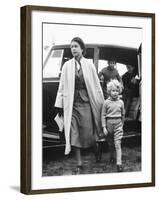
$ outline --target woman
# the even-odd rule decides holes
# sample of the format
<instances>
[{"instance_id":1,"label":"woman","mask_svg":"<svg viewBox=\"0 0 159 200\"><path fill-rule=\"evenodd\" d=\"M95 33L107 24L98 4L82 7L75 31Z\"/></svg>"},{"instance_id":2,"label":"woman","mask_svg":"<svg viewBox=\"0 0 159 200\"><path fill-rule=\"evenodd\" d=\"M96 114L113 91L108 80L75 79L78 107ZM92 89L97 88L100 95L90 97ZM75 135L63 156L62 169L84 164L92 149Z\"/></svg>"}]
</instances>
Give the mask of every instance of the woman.
<instances>
[{"instance_id":1,"label":"woman","mask_svg":"<svg viewBox=\"0 0 159 200\"><path fill-rule=\"evenodd\" d=\"M55 107L63 108L64 114L64 124L66 145L65 148L65 154L69 154L71 150L71 146L75 147L74 148L77 161L77 171L81 171L82 167L81 148L87 148L94 145L95 141L99 136L102 131L101 130L100 114L104 99L102 91L95 67L89 60L83 57L85 53L85 45L81 38L76 37L71 40L71 50L73 58L65 63L62 69L61 77L56 99Z\"/></svg>"}]
</instances>

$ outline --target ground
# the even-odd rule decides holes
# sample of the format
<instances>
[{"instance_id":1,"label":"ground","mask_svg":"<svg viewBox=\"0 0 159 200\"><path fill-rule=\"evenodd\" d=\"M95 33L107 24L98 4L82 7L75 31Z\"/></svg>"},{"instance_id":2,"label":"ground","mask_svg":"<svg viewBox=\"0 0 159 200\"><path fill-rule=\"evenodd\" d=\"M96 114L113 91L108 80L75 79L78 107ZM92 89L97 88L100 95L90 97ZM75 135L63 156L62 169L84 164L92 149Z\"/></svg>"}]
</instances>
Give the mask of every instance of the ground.
<instances>
[{"instance_id":1,"label":"ground","mask_svg":"<svg viewBox=\"0 0 159 200\"><path fill-rule=\"evenodd\" d=\"M53 150L45 152L43 163L43 176L53 176L70 175L74 174L74 172L76 168L76 160L74 159L74 155L73 153L67 156L63 155L63 153L58 151ZM114 164L110 164L109 161L109 150L104 145L104 149L102 154L102 158L100 162L96 162L94 154L91 150L82 152L83 164L84 167L82 171L82 174L86 174L107 173L115 173L116 171L116 165ZM137 138L137 141L133 140L126 142L122 145L122 157L124 172L141 171L141 146L139 141Z\"/></svg>"}]
</instances>

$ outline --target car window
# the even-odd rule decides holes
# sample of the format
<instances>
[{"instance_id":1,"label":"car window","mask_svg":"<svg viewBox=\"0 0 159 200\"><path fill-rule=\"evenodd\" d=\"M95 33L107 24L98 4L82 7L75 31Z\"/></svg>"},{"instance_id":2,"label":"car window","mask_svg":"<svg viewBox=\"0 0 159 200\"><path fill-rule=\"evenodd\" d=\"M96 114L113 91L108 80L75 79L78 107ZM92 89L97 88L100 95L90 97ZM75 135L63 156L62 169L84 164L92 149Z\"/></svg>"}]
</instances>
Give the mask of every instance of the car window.
<instances>
[{"instance_id":1,"label":"car window","mask_svg":"<svg viewBox=\"0 0 159 200\"><path fill-rule=\"evenodd\" d=\"M107 61L108 60L104 60L100 59L98 61L98 73L104 68L108 66Z\"/></svg>"},{"instance_id":2,"label":"car window","mask_svg":"<svg viewBox=\"0 0 159 200\"><path fill-rule=\"evenodd\" d=\"M127 68L125 64L117 63L116 64L116 68L118 71L120 76L121 76L127 72Z\"/></svg>"},{"instance_id":3,"label":"car window","mask_svg":"<svg viewBox=\"0 0 159 200\"><path fill-rule=\"evenodd\" d=\"M127 70L127 69L125 64L117 63L116 64L116 68L118 71L120 76L121 76L128 71ZM108 61L106 60L99 59L98 62L98 73L104 68L108 66Z\"/></svg>"},{"instance_id":4,"label":"car window","mask_svg":"<svg viewBox=\"0 0 159 200\"><path fill-rule=\"evenodd\" d=\"M60 69L61 71L63 64L64 66L64 63L72 58L71 49L69 48L65 48L64 51L61 65L61 69Z\"/></svg>"},{"instance_id":5,"label":"car window","mask_svg":"<svg viewBox=\"0 0 159 200\"><path fill-rule=\"evenodd\" d=\"M65 49L60 49L52 50L46 60L44 65L43 72L43 78L59 78L61 73L62 67L66 61L67 61L72 58L71 49L69 48L63 48ZM87 48L85 57L91 61L93 64L94 50L93 48L92 48Z\"/></svg>"},{"instance_id":6,"label":"car window","mask_svg":"<svg viewBox=\"0 0 159 200\"><path fill-rule=\"evenodd\" d=\"M59 77L60 70L61 66L62 58L64 50L63 49L59 49L57 50L52 50L52 51L47 61L45 67L44 65L43 74L43 78L55 78Z\"/></svg>"}]
</instances>

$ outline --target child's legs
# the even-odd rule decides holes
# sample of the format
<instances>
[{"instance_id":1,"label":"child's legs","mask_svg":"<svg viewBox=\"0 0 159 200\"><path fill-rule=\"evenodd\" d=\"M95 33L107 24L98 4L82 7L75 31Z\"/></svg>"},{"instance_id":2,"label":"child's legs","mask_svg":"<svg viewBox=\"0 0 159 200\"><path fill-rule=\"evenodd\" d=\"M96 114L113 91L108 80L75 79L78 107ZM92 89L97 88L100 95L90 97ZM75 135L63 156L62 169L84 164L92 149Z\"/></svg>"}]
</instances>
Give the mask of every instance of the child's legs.
<instances>
[{"instance_id":1,"label":"child's legs","mask_svg":"<svg viewBox=\"0 0 159 200\"><path fill-rule=\"evenodd\" d=\"M122 157L121 144L121 140L123 136L123 127L122 122L120 122L115 125L114 126L114 141L116 152L116 163L117 165L121 165L122 163Z\"/></svg>"},{"instance_id":2,"label":"child's legs","mask_svg":"<svg viewBox=\"0 0 159 200\"><path fill-rule=\"evenodd\" d=\"M121 140L119 140L115 141L116 157L116 163L117 165L121 165L122 163L122 157L121 144Z\"/></svg>"},{"instance_id":3,"label":"child's legs","mask_svg":"<svg viewBox=\"0 0 159 200\"><path fill-rule=\"evenodd\" d=\"M111 159L113 156L114 158L114 149L115 151L114 144L114 140L113 129L113 125L112 124L107 122L107 128L108 134L107 138L109 149Z\"/></svg>"}]
</instances>

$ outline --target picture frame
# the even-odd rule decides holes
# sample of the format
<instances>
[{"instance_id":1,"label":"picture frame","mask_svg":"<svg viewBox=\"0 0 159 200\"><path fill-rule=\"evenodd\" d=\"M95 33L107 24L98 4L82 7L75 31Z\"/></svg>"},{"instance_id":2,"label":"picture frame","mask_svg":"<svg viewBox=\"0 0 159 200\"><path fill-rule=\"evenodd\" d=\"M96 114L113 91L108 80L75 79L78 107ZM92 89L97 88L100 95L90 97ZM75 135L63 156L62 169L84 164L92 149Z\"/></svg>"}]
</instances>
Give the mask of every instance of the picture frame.
<instances>
[{"instance_id":1,"label":"picture frame","mask_svg":"<svg viewBox=\"0 0 159 200\"><path fill-rule=\"evenodd\" d=\"M21 8L21 187L21 192L25 194L34 194L53 193L66 192L87 191L113 189L155 186L155 13L129 12L119 11L70 8L54 7L36 6L28 5ZM92 32L98 44L100 37L95 36L102 30L106 30L105 27L110 28L114 27L119 28L124 28L120 34L127 28L140 29L140 38L142 45L142 56L140 51L138 54L138 76L142 75L142 105L141 109L142 113L142 122L141 133L144 132L141 138L141 152L142 156L140 170L139 172L116 173L92 174L65 176L53 176L45 177L43 171L44 141L42 136L44 128L42 120L44 119L42 108L44 108L42 94L44 93L42 88L44 78L43 67L47 59L50 50L48 46L43 43L47 37L44 31L48 32L50 23L54 25L54 32L57 26L62 27L56 34L56 40L59 33L62 41L69 34L72 36L68 30L77 31L85 35L91 35L87 28L92 28L96 27L95 32ZM44 49L47 49L47 55L44 60ZM67 42L69 45L72 37L67 37ZM112 35L112 39L119 38ZM94 53L98 49L95 47ZM123 52L123 55L129 55ZM127 40L131 43L131 39ZM98 61L94 58L94 62ZM109 44L109 49L112 44ZM57 80L56 75L54 80ZM120 58L122 53L120 53Z\"/></svg>"}]
</instances>

